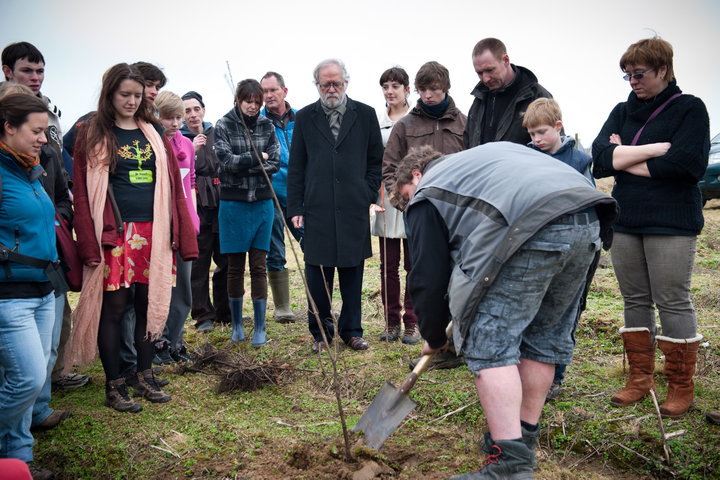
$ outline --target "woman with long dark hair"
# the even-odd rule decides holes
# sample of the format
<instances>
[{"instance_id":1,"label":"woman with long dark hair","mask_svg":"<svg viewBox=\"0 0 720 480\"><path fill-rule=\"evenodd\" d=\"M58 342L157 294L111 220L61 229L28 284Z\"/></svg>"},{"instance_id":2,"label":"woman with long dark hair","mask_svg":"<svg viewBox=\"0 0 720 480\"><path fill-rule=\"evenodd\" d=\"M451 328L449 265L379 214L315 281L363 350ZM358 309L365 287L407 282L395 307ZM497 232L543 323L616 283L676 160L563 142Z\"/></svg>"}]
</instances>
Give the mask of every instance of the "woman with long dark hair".
<instances>
[{"instance_id":1,"label":"woman with long dark hair","mask_svg":"<svg viewBox=\"0 0 720 480\"><path fill-rule=\"evenodd\" d=\"M120 373L120 321L127 303L133 300L136 317L134 341L137 352L138 380L136 394L158 404L171 399L157 384L151 366L154 349L153 342L161 335L167 318L174 274L174 250L185 260L197 258L197 241L185 200L179 172L172 148L162 136L146 105L144 95L144 78L136 68L123 63L113 66L105 73L97 111L82 126L75 146L74 167L75 222L79 251L85 266L82 291L75 315L75 329L69 351L76 355L75 362L86 363L93 360L96 341L106 377L106 405L120 411L138 412L142 409L128 394L124 378ZM135 291L133 296L128 292L132 285Z\"/></svg>"}]
</instances>

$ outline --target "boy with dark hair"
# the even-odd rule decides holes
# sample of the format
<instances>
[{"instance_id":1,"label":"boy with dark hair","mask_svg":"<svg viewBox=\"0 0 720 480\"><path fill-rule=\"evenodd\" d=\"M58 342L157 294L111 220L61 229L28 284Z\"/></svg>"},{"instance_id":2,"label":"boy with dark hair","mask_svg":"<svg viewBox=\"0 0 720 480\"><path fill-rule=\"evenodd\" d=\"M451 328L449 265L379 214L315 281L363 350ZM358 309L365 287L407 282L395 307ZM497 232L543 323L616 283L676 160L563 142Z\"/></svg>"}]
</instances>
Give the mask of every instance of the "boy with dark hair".
<instances>
[{"instance_id":1,"label":"boy with dark hair","mask_svg":"<svg viewBox=\"0 0 720 480\"><path fill-rule=\"evenodd\" d=\"M28 42L17 42L6 46L1 55L3 72L5 80L21 84L30 88L34 94L45 101L50 112L49 119L49 127L46 134L51 145L56 149L59 157L61 153L62 143L62 136L60 124L61 111L57 106L53 105L49 98L41 94L41 90L45 73L45 60L38 48Z\"/></svg>"},{"instance_id":2,"label":"boy with dark hair","mask_svg":"<svg viewBox=\"0 0 720 480\"><path fill-rule=\"evenodd\" d=\"M154 102L160 90L164 87L167 82L167 79L161 69L150 63L142 61L130 65L138 69L145 79L145 97L151 102L148 102L149 107L154 107Z\"/></svg>"},{"instance_id":3,"label":"boy with dark hair","mask_svg":"<svg viewBox=\"0 0 720 480\"><path fill-rule=\"evenodd\" d=\"M382 170L384 184L388 192L393 191L396 169L401 161L413 147L430 146L444 155L463 151L463 133L468 118L458 109L449 93L451 86L448 68L435 61L428 61L421 66L415 76L414 87L419 96L416 106L395 124L391 132L384 151ZM462 364L462 359L455 355L454 350L437 354L430 363L430 368L454 368ZM404 343L413 344L418 341L416 316L413 314L404 320L405 326ZM404 210L406 202L396 195L390 195L389 201L397 210ZM414 369L419 357L410 362L410 368Z\"/></svg>"}]
</instances>

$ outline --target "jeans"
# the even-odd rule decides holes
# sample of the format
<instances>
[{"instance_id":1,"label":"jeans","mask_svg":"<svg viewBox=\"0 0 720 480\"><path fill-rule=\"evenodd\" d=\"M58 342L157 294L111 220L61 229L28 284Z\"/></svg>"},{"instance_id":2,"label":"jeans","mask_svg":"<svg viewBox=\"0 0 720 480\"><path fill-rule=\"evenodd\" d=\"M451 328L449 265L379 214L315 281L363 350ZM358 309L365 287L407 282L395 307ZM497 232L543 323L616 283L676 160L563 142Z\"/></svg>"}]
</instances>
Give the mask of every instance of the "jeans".
<instances>
[{"instance_id":1,"label":"jeans","mask_svg":"<svg viewBox=\"0 0 720 480\"><path fill-rule=\"evenodd\" d=\"M572 337L576 324L579 305L589 267L600 246L598 220L587 223L566 223L576 218L580 221L587 213L564 216L545 226L521 246L504 264L495 280L478 305L477 313L469 329L463 345L466 362L471 371L517 364L520 357L548 364L567 364L571 361L574 342Z\"/></svg>"},{"instance_id":2,"label":"jeans","mask_svg":"<svg viewBox=\"0 0 720 480\"><path fill-rule=\"evenodd\" d=\"M192 261L184 261L178 253L176 256L176 286L172 288L172 292L168 317L162 336L162 340L168 344L171 348L177 350L181 346L184 334L184 325L189 313L190 313L192 300L191 291L191 279Z\"/></svg>"},{"instance_id":3,"label":"jeans","mask_svg":"<svg viewBox=\"0 0 720 480\"><path fill-rule=\"evenodd\" d=\"M47 373L52 340L52 333L55 322L55 295L51 293L43 297L22 299L4 299L0 301L0 458L15 458L28 462L33 460L32 448L33 440L30 430L32 415L32 407L44 384Z\"/></svg>"},{"instance_id":4,"label":"jeans","mask_svg":"<svg viewBox=\"0 0 720 480\"><path fill-rule=\"evenodd\" d=\"M654 335L656 331L655 306L657 306L663 335L681 340L696 336L697 322L690 295L690 285L695 254L696 236L653 235L631 234L616 232L611 251L614 268L624 302L625 326L629 328L645 327Z\"/></svg>"},{"instance_id":5,"label":"jeans","mask_svg":"<svg viewBox=\"0 0 720 480\"><path fill-rule=\"evenodd\" d=\"M283 217L287 218L286 200L278 197L283 212L278 210L277 205L275 205L274 212L274 219L271 233L270 248L267 257L267 271L278 271L285 270L286 256ZM290 222L286 222L292 235L302 248L302 241L304 233L304 228L296 229Z\"/></svg>"},{"instance_id":6,"label":"jeans","mask_svg":"<svg viewBox=\"0 0 720 480\"><path fill-rule=\"evenodd\" d=\"M65 348L68 343L71 331L71 308L66 296L65 297L61 331L57 349L57 356L52 373L52 382L58 381L62 376L64 369L64 362Z\"/></svg>"},{"instance_id":7,"label":"jeans","mask_svg":"<svg viewBox=\"0 0 720 480\"><path fill-rule=\"evenodd\" d=\"M46 379L41 392L34 403L32 413L32 427L37 426L50 416L54 412L49 406L51 398L52 374L58 355L58 348L63 322L63 313L66 301L66 293L55 298L55 318L52 332L50 356L47 363L47 372Z\"/></svg>"},{"instance_id":8,"label":"jeans","mask_svg":"<svg viewBox=\"0 0 720 480\"><path fill-rule=\"evenodd\" d=\"M583 289L572 335L574 344L575 342L575 332L579 323L581 314L586 310L587 302L587 298L591 284L600 261L601 253L598 249L586 275L586 280ZM567 365L562 364L556 364L553 382L559 383L563 383Z\"/></svg>"}]
</instances>

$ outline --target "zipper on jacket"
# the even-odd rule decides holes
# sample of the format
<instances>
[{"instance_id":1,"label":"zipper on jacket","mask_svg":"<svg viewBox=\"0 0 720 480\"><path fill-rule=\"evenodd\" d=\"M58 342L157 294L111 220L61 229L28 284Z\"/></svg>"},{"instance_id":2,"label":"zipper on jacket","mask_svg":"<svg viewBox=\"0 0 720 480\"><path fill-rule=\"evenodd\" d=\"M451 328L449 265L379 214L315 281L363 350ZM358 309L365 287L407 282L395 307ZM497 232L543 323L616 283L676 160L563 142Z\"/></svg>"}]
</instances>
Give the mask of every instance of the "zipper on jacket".
<instances>
[{"instance_id":1,"label":"zipper on jacket","mask_svg":"<svg viewBox=\"0 0 720 480\"><path fill-rule=\"evenodd\" d=\"M495 118L494 119L494 114L496 95L491 95L491 99L490 112L491 113L490 118L490 123L489 127L493 127Z\"/></svg>"},{"instance_id":2,"label":"zipper on jacket","mask_svg":"<svg viewBox=\"0 0 720 480\"><path fill-rule=\"evenodd\" d=\"M19 253L19 246L20 230L18 226L16 225L14 232L15 242L15 244L12 250L14 252Z\"/></svg>"}]
</instances>

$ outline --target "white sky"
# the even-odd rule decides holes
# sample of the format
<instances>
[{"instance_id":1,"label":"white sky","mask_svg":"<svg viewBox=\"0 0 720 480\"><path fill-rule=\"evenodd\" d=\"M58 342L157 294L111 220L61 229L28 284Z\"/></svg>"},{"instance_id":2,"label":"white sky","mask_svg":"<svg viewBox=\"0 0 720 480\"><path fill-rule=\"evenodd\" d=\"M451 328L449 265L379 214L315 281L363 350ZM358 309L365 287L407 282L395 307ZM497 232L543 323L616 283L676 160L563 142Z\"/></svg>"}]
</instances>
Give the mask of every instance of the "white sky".
<instances>
[{"instance_id":1,"label":"white sky","mask_svg":"<svg viewBox=\"0 0 720 480\"><path fill-rule=\"evenodd\" d=\"M417 0L412 2L371 0L188 1L92 0L0 0L0 48L15 41L30 41L42 51L46 61L46 78L42 89L63 111L62 125L66 128L81 115L96 108L102 73L117 62L149 61L161 67L169 80L165 88L181 95L192 89L202 93L207 108L206 120L214 122L232 107L232 94L225 78L229 61L235 83L244 78L259 78L270 69L284 74L289 91L287 100L297 109L318 99L312 80L312 69L324 58L337 57L345 62L351 77L347 95L381 110L384 102L378 82L380 74L389 66L402 65L412 77L425 61L437 60L449 69L452 85L450 93L461 110L467 112L472 101L470 92L478 80L471 63L471 50L479 39L492 36L505 41L511 62L529 68L561 104L567 134L578 133L584 146L589 146L615 104L626 99L630 89L617 64L628 45L655 32L674 45L676 78L682 91L701 97L709 110L712 136L720 129L720 3L716 0L593 1L513 0L490 2L479 0Z\"/></svg>"}]
</instances>

